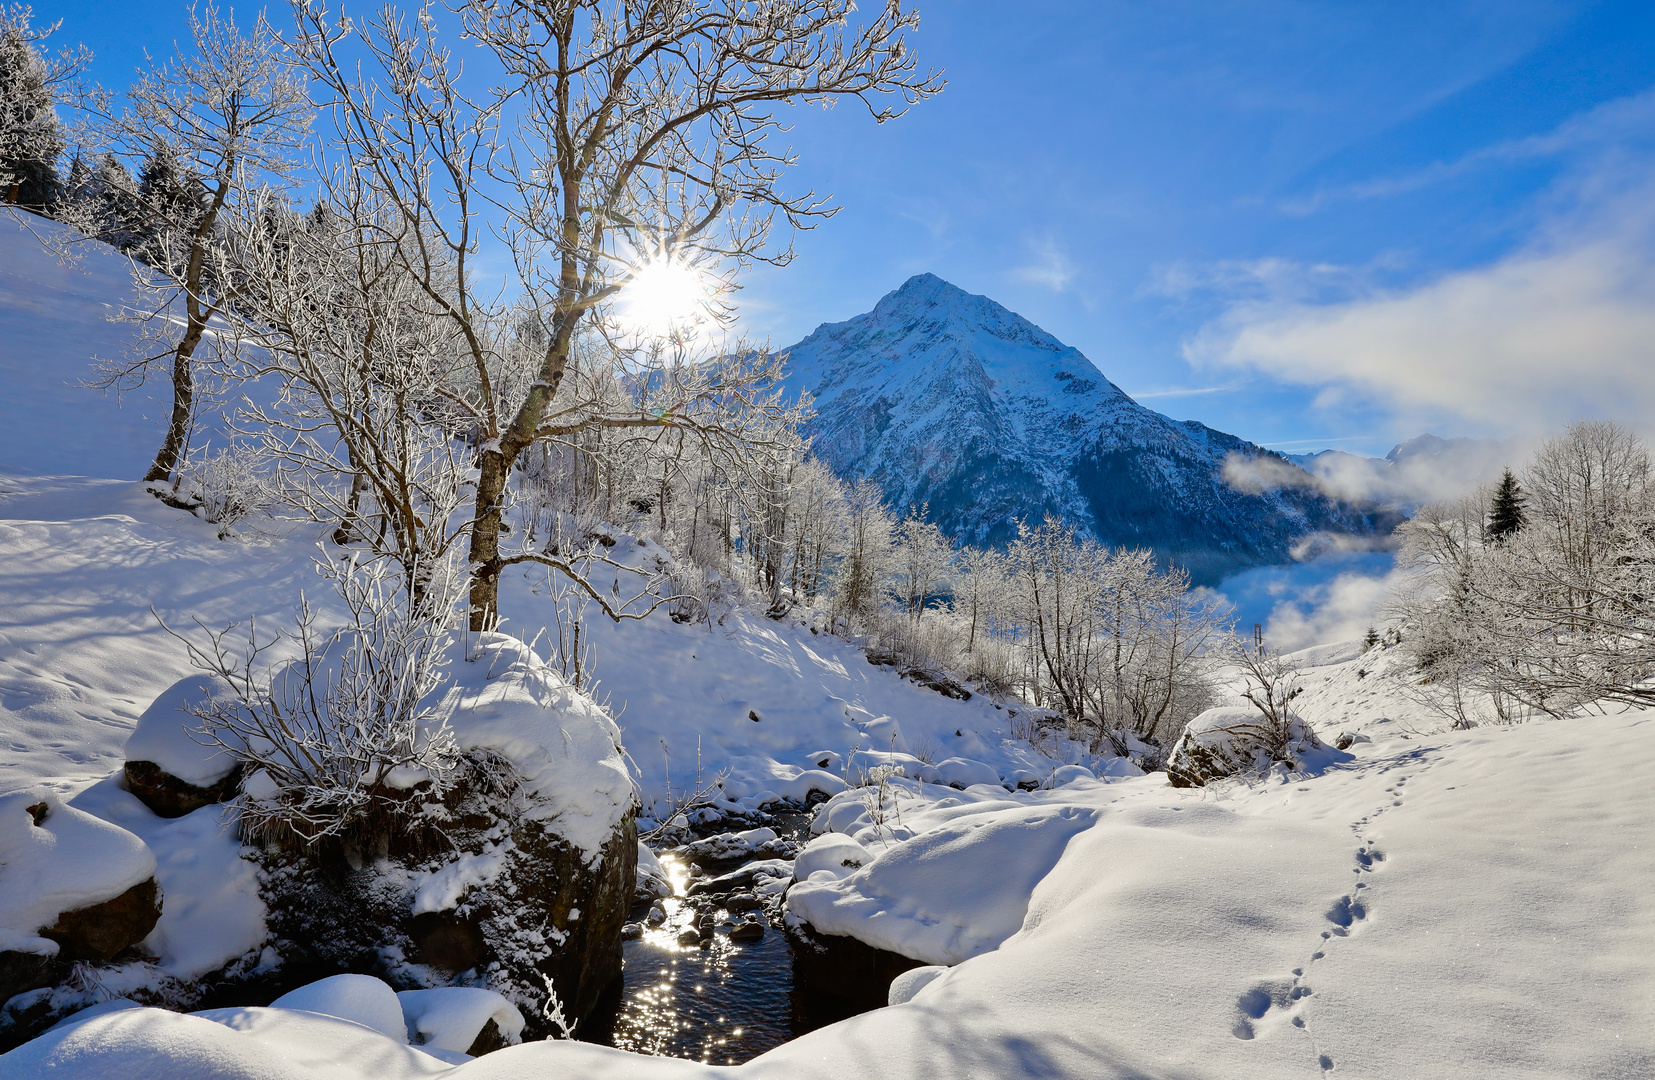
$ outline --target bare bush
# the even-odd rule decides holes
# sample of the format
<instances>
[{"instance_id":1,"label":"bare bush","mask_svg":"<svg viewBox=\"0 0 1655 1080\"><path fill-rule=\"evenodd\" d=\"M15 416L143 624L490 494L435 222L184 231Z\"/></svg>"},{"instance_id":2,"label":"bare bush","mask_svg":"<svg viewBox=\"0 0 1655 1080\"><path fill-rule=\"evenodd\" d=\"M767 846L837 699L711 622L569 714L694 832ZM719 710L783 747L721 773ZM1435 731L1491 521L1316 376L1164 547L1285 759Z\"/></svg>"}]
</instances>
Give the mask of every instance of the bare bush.
<instances>
[{"instance_id":1,"label":"bare bush","mask_svg":"<svg viewBox=\"0 0 1655 1080\"><path fill-rule=\"evenodd\" d=\"M205 646L178 634L196 667L225 681L234 693L196 705L201 739L244 768L243 794L232 804L247 837L261 841L314 843L325 838L348 838L374 822L417 812L421 800L406 797L417 785L425 797L440 797L454 781L460 753L436 700L453 635L450 621L461 583L451 569L435 568L418 603L386 561L359 564L354 558L337 563L318 561L318 570L336 591L348 617L337 630L322 631L320 612L302 595L295 627L261 640L253 624L242 639L235 624L219 632L207 629ZM269 674L265 660L284 640L296 648L298 656Z\"/></svg>"}]
</instances>

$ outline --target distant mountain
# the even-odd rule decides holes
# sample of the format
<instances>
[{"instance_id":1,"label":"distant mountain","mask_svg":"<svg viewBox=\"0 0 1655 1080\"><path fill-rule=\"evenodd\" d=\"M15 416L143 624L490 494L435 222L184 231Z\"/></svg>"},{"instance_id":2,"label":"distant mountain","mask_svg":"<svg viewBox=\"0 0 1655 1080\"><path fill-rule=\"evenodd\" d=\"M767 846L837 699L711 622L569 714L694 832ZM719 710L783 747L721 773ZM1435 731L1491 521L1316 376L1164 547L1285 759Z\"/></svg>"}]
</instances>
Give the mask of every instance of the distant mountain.
<instances>
[{"instance_id":1,"label":"distant mountain","mask_svg":"<svg viewBox=\"0 0 1655 1080\"><path fill-rule=\"evenodd\" d=\"M1340 501L1321 492L1312 478L1271 451L1193 421L1176 422L1131 400L1079 352L990 299L967 293L933 275L922 273L881 299L873 311L841 323L825 324L789 350L789 388L815 397L814 450L844 478L871 477L897 507L928 502L932 519L961 541L995 546L1015 537L1018 519L1037 521L1049 512L1075 522L1109 545L1149 547L1209 585L1245 567L1289 561L1293 549L1314 533L1338 533L1373 539L1389 534L1400 517L1373 505ZM1267 467L1271 482L1238 490L1223 479L1230 458Z\"/></svg>"}]
</instances>

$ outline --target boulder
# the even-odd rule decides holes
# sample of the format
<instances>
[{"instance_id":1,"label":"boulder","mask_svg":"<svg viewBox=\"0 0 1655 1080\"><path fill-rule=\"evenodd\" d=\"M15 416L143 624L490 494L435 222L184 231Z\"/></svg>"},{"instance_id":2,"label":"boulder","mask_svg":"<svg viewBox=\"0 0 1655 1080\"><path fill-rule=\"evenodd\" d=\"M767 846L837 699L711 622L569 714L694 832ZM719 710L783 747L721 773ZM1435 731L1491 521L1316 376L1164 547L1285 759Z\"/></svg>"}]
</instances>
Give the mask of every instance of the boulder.
<instances>
[{"instance_id":1,"label":"boulder","mask_svg":"<svg viewBox=\"0 0 1655 1080\"><path fill-rule=\"evenodd\" d=\"M205 722L196 714L223 706L225 701L234 697L234 689L224 680L205 674L194 674L179 680L158 696L142 714L127 741L125 775L128 789L157 815L171 819L233 796L237 791L241 771L238 763L225 748L212 742L200 731Z\"/></svg>"},{"instance_id":2,"label":"boulder","mask_svg":"<svg viewBox=\"0 0 1655 1080\"><path fill-rule=\"evenodd\" d=\"M140 942L150 934L160 917L162 906L161 892L155 877L150 877L109 900L60 914L52 925L40 931L41 936L58 943L57 958L61 961L107 962L129 947Z\"/></svg>"},{"instance_id":3,"label":"boulder","mask_svg":"<svg viewBox=\"0 0 1655 1080\"><path fill-rule=\"evenodd\" d=\"M159 919L161 900L154 853L134 834L64 803L50 789L32 788L0 796L0 1002L22 992L58 982L74 961L104 962L147 937Z\"/></svg>"},{"instance_id":4,"label":"boulder","mask_svg":"<svg viewBox=\"0 0 1655 1080\"><path fill-rule=\"evenodd\" d=\"M1299 768L1305 755L1326 748L1309 724L1291 713L1281 725L1272 724L1259 710L1247 707L1226 706L1207 710L1191 721L1167 758L1166 770L1170 784L1175 787L1203 786L1216 779L1244 773L1265 771L1279 762L1291 769Z\"/></svg>"},{"instance_id":5,"label":"boulder","mask_svg":"<svg viewBox=\"0 0 1655 1080\"><path fill-rule=\"evenodd\" d=\"M206 806L225 801L238 793L241 774L239 766L208 787L194 786L167 772L155 762L127 760L124 767L125 787L158 816L166 818L180 817Z\"/></svg>"}]
</instances>

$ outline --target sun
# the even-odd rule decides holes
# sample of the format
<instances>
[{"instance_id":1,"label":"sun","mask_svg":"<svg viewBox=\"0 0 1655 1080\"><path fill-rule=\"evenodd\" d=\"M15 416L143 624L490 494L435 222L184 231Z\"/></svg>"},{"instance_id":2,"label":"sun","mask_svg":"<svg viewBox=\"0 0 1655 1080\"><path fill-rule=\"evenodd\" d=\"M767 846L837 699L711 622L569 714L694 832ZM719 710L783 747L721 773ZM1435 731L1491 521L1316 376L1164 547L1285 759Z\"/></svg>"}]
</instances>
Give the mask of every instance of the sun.
<instances>
[{"instance_id":1,"label":"sun","mask_svg":"<svg viewBox=\"0 0 1655 1080\"><path fill-rule=\"evenodd\" d=\"M635 269L631 280L618 294L618 314L626 329L641 337L659 337L693 332L695 327L706 320L714 289L707 275L695 267L670 256L651 260Z\"/></svg>"}]
</instances>

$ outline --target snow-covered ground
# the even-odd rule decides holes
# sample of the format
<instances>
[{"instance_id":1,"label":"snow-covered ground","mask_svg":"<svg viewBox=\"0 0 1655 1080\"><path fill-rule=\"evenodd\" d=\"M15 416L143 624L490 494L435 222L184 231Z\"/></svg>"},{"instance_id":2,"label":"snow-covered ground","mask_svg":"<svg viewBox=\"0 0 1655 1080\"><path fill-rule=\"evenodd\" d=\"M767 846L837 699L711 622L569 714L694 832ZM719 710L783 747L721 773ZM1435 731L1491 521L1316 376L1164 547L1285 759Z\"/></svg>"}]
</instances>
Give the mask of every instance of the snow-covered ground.
<instances>
[{"instance_id":1,"label":"snow-covered ground","mask_svg":"<svg viewBox=\"0 0 1655 1080\"><path fill-rule=\"evenodd\" d=\"M1655 859L1647 822L1655 818L1655 713L1637 712L1451 733L1419 704L1398 654L1336 645L1301 656L1300 712L1326 737L1352 734L1351 757L1320 772L1173 790L1163 774L1090 777L1013 739L1011 710L979 697L960 703L901 679L803 617L778 620L739 610L718 626L673 624L662 611L636 624L589 623L601 698L610 700L646 802L688 785L723 772L730 805L822 790L816 838L797 864L789 911L941 967L903 980L908 1000L808 1034L738 1067L720 1068L569 1042L522 1044L468 1062L456 1049L481 1019L509 1016L494 999L401 999L361 982L299 996L267 1009L218 1009L196 1016L106 1006L0 1058L0 1077L372 1079L409 1077L864 1077L1285 1078L1294 1076L1608 1078L1655 1076ZM143 455L92 460L81 470L127 480L42 477L12 442L0 461L0 792L45 786L91 816L124 827L154 853L167 905L150 944L164 970L184 978L236 943L257 942L258 898L214 807L158 824L109 778L140 713L190 667L155 617L182 631L249 619L286 624L301 587L317 593L315 531L230 541L131 484ZM61 346L62 392L0 403L0 428L25 423L38 433L124 421L111 401L67 386L85 343ZM524 576L504 588L505 628L528 640L552 621L542 579ZM34 310L13 294L0 307L0 377L32 361L11 324ZM904 764L911 776L846 791L875 762ZM12 868L0 864L0 897L20 911L30 896L5 892ZM410 1047L403 1025L434 1040ZM1047 786L1009 790L1029 774Z\"/></svg>"}]
</instances>

